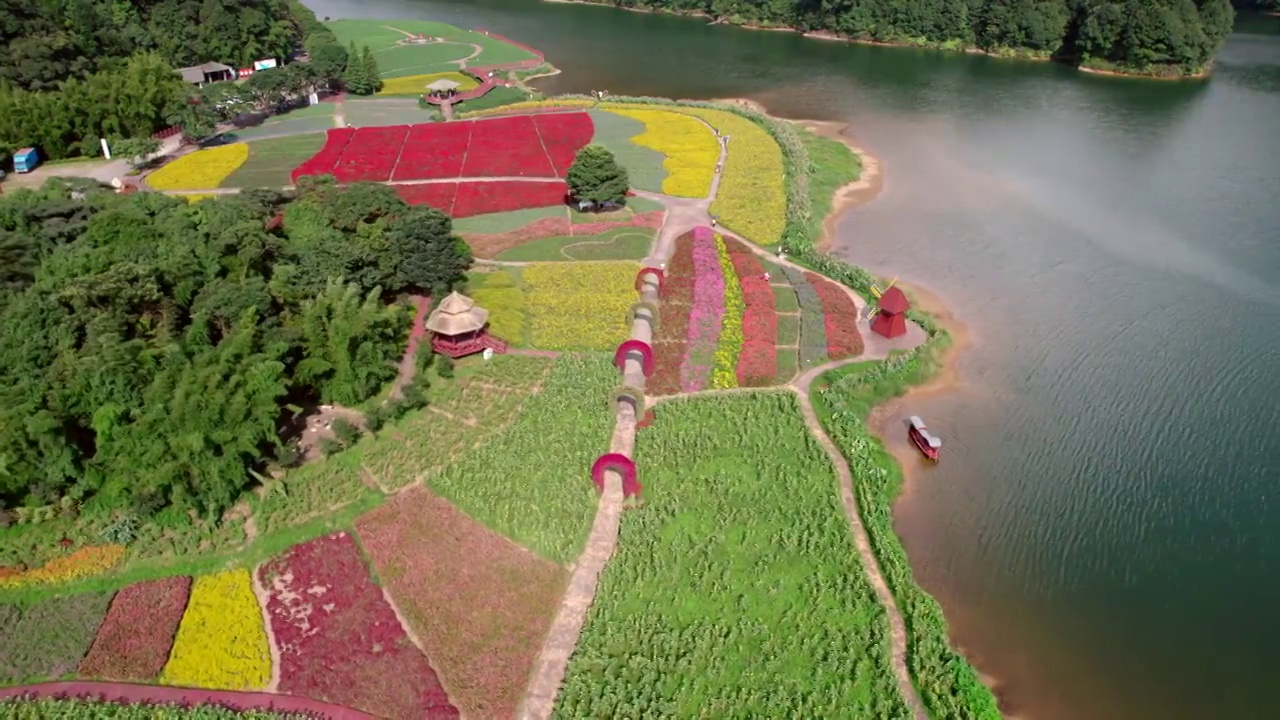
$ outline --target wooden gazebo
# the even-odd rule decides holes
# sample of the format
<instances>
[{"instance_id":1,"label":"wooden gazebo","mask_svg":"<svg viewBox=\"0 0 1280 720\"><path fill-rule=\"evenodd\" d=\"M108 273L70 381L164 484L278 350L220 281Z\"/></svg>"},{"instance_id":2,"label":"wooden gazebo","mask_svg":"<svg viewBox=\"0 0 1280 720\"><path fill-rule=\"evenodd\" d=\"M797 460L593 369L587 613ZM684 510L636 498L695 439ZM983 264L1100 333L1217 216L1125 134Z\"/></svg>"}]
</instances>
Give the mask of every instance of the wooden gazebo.
<instances>
[{"instance_id":1,"label":"wooden gazebo","mask_svg":"<svg viewBox=\"0 0 1280 720\"><path fill-rule=\"evenodd\" d=\"M426 329L432 333L432 348L434 352L457 358L491 349L499 353L505 353L507 349L506 343L488 333L488 311L476 305L473 299L453 291L432 311L425 324Z\"/></svg>"},{"instance_id":2,"label":"wooden gazebo","mask_svg":"<svg viewBox=\"0 0 1280 720\"><path fill-rule=\"evenodd\" d=\"M898 287L894 286L887 289L878 299L878 311L871 325L871 330L889 339L905 335L907 331L905 313L910 308L909 303L905 295Z\"/></svg>"}]
</instances>

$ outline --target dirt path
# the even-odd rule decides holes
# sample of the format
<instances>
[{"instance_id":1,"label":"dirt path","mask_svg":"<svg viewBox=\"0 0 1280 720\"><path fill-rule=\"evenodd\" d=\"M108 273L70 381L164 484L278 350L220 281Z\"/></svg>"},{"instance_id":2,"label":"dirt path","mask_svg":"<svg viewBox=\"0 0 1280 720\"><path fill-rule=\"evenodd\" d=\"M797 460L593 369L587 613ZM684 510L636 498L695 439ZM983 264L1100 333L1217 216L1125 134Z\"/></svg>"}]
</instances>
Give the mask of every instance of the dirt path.
<instances>
[{"instance_id":1,"label":"dirt path","mask_svg":"<svg viewBox=\"0 0 1280 720\"><path fill-rule=\"evenodd\" d=\"M265 690L271 693L277 693L280 681L281 665L281 654L268 609L269 595L258 576L257 568L253 567L250 571L253 592L257 598L258 603L268 641L271 660L271 673L269 683Z\"/></svg>"}]
</instances>

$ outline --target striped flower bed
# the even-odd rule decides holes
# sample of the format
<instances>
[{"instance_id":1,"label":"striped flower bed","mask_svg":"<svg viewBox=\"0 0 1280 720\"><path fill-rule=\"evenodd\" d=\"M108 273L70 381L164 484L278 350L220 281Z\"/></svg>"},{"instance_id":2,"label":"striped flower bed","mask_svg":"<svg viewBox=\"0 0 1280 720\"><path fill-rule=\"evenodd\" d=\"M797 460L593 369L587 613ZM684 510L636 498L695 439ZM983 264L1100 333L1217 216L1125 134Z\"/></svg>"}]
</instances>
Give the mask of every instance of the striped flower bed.
<instances>
[{"instance_id":1,"label":"striped flower bed","mask_svg":"<svg viewBox=\"0 0 1280 720\"><path fill-rule=\"evenodd\" d=\"M756 255L744 245L736 241L728 240L730 258L741 287L744 308L742 321L743 341L736 369L738 386L762 386L774 384L777 374L777 316L774 293L769 281L764 278L764 269Z\"/></svg>"},{"instance_id":2,"label":"striped flower bed","mask_svg":"<svg viewBox=\"0 0 1280 720\"><path fill-rule=\"evenodd\" d=\"M862 354L864 347L863 339L857 327L858 310L853 300L845 289L823 277L811 272L806 272L805 277L810 285L815 289L823 310L823 321L826 343L827 357L833 361Z\"/></svg>"},{"instance_id":3,"label":"striped flower bed","mask_svg":"<svg viewBox=\"0 0 1280 720\"><path fill-rule=\"evenodd\" d=\"M265 688L271 680L272 662L262 616L248 571L236 569L197 578L193 584L188 605L180 623L169 659L160 677L161 684L231 690L253 690Z\"/></svg>"},{"instance_id":4,"label":"striped flower bed","mask_svg":"<svg viewBox=\"0 0 1280 720\"><path fill-rule=\"evenodd\" d=\"M653 395L667 395L679 392L681 385L681 369L686 353L688 339L689 319L693 301L694 285L693 240L691 234L685 234L676 240L672 256L667 265L659 308L659 322L654 341L655 371L646 384L646 393Z\"/></svg>"},{"instance_id":5,"label":"striped flower bed","mask_svg":"<svg viewBox=\"0 0 1280 720\"><path fill-rule=\"evenodd\" d=\"M705 388L714 363L720 337L725 309L725 280L717 251L716 239L708 227L695 228L692 247L694 287L687 332L687 350L681 366L680 381L681 390L685 392L696 392Z\"/></svg>"},{"instance_id":6,"label":"striped flower bed","mask_svg":"<svg viewBox=\"0 0 1280 720\"><path fill-rule=\"evenodd\" d=\"M744 305L741 286L723 236L715 235L716 251L724 282L723 318L721 331L717 346L714 367L711 378L711 386L716 389L732 388L738 385L736 371L743 342L743 321Z\"/></svg>"},{"instance_id":7,"label":"striped flower bed","mask_svg":"<svg viewBox=\"0 0 1280 720\"><path fill-rule=\"evenodd\" d=\"M800 333L799 356L801 367L806 368L824 363L827 359L827 348L826 323L822 301L813 285L808 282L804 271L790 267L783 267L784 273L795 289L800 308L800 318L801 326Z\"/></svg>"}]
</instances>

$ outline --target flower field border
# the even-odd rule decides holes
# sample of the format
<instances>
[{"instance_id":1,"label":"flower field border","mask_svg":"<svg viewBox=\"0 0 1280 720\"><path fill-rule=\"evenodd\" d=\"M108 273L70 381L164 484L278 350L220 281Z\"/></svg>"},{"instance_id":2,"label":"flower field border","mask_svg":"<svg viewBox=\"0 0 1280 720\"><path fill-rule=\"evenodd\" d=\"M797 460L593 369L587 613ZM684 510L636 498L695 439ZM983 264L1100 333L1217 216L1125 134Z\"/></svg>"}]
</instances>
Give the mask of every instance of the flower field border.
<instances>
[{"instance_id":1,"label":"flower field border","mask_svg":"<svg viewBox=\"0 0 1280 720\"><path fill-rule=\"evenodd\" d=\"M680 388L682 392L699 392L707 387L714 367L725 315L725 284L724 269L720 261L716 240L709 228L701 227L694 230L692 236L693 280L693 293L687 326L686 353L680 365Z\"/></svg>"},{"instance_id":2,"label":"flower field border","mask_svg":"<svg viewBox=\"0 0 1280 720\"><path fill-rule=\"evenodd\" d=\"M764 269L758 257L748 248L735 240L726 239L727 250L741 289L743 304L742 322L743 340L735 371L738 385L744 387L759 387L775 384L778 374L778 318L773 287L764 276Z\"/></svg>"},{"instance_id":3,"label":"flower field border","mask_svg":"<svg viewBox=\"0 0 1280 720\"><path fill-rule=\"evenodd\" d=\"M161 191L178 190L201 190L217 188L249 158L249 145L239 142L199 150L180 157L145 176L145 183L153 189Z\"/></svg>"},{"instance_id":4,"label":"flower field border","mask_svg":"<svg viewBox=\"0 0 1280 720\"><path fill-rule=\"evenodd\" d=\"M674 242L672 257L668 261L659 304L659 322L654 337L655 372L646 382L646 392L651 395L667 395L679 392L681 388L681 369L687 353L690 315L693 303L694 287L693 235L691 231L679 237Z\"/></svg>"},{"instance_id":5,"label":"flower field border","mask_svg":"<svg viewBox=\"0 0 1280 720\"><path fill-rule=\"evenodd\" d=\"M395 612L371 578L355 539L350 533L339 532L299 544L260 566L256 575L268 593L266 607L280 655L279 690L290 694L311 697L388 717L421 718L451 718L459 715L425 656L408 637Z\"/></svg>"},{"instance_id":6,"label":"flower field border","mask_svg":"<svg viewBox=\"0 0 1280 720\"><path fill-rule=\"evenodd\" d=\"M663 167L667 173L660 188L662 193L679 197L704 198L710 194L715 168L720 158L720 145L713 132L707 125L692 115L668 110L629 108L615 108L607 111L636 121L643 125L645 131L628 139L631 143L660 153L664 157Z\"/></svg>"},{"instance_id":7,"label":"flower field border","mask_svg":"<svg viewBox=\"0 0 1280 720\"><path fill-rule=\"evenodd\" d=\"M715 242L717 256L724 281L724 294L721 332L717 344L714 367L711 376L711 388L716 389L726 389L738 386L736 370L744 339L743 334L743 316L745 308L740 282L723 236L717 234Z\"/></svg>"},{"instance_id":8,"label":"flower field border","mask_svg":"<svg viewBox=\"0 0 1280 720\"><path fill-rule=\"evenodd\" d=\"M192 581L190 577L178 576L132 584L117 592L88 653L78 670L80 677L96 677L119 681L150 682L159 676L169 658L178 628L187 606Z\"/></svg>"}]
</instances>

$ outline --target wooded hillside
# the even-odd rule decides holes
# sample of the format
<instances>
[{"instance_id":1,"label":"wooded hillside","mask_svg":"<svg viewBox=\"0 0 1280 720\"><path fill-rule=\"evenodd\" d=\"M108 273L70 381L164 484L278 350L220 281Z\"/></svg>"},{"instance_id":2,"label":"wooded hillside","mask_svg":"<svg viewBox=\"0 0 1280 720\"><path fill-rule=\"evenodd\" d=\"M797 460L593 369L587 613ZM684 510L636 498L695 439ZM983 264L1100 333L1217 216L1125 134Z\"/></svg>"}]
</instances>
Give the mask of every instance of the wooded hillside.
<instances>
[{"instance_id":1,"label":"wooded hillside","mask_svg":"<svg viewBox=\"0 0 1280 720\"><path fill-rule=\"evenodd\" d=\"M903 44L960 48L975 47L997 53L1023 51L1053 56L1069 62L1163 74L1197 73L1220 51L1232 24L1233 12L1230 0L607 0L613 4L626 7L662 8L682 12L701 12L736 23L793 27L805 31L825 31L856 39Z\"/></svg>"},{"instance_id":2,"label":"wooded hillside","mask_svg":"<svg viewBox=\"0 0 1280 720\"><path fill-rule=\"evenodd\" d=\"M268 462L290 463L289 452L278 445L280 432L298 410L321 402L357 406L382 390L395 376L413 314L388 300L400 290L442 289L461 279L471 256L445 216L426 207L408 207L388 185L335 186L329 179L303 181L296 201L268 191L253 191L194 204L153 192L121 196L88 181L51 181L40 191L20 190L0 198L0 506L41 505L68 495L106 508L131 507L140 518L168 506L214 514L226 507Z\"/></svg>"}]
</instances>

